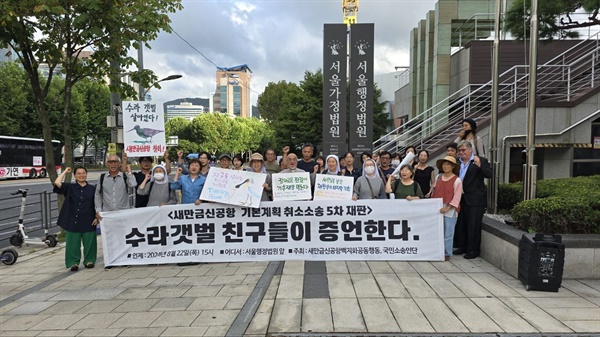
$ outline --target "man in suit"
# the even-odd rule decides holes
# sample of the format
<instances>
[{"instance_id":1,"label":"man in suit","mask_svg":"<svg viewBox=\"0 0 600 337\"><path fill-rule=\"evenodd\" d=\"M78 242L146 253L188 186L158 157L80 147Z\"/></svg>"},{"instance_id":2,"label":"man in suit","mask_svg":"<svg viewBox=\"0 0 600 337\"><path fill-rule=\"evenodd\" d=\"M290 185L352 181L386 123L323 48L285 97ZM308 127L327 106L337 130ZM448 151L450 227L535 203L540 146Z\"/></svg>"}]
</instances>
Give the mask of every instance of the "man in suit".
<instances>
[{"instance_id":1,"label":"man in suit","mask_svg":"<svg viewBox=\"0 0 600 337\"><path fill-rule=\"evenodd\" d=\"M460 168L459 176L462 182L463 188L463 194L461 200L461 207L457 223L455 234L455 247L457 247L453 254L465 254L463 258L470 259L478 257L480 253L481 236L482 218L487 206L487 190L484 182L484 178L492 178L492 170L488 160L486 158L473 155L472 145L469 141L463 140L458 143L458 149Z\"/></svg>"}]
</instances>

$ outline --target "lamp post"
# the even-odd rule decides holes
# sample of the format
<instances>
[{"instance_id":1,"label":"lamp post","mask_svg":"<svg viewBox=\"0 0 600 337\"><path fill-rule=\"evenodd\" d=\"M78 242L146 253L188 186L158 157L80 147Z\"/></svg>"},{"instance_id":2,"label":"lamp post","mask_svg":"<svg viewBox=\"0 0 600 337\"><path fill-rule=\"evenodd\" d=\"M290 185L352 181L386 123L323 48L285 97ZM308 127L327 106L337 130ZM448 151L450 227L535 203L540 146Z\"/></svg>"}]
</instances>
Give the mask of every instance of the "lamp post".
<instances>
[{"instance_id":1,"label":"lamp post","mask_svg":"<svg viewBox=\"0 0 600 337\"><path fill-rule=\"evenodd\" d=\"M145 97L148 92L156 85L161 82L174 80L178 79L182 77L182 75L178 74L173 74L175 75L170 75L165 78L159 80L153 83L145 90L142 92L141 90L140 93L139 100L141 101L145 101Z\"/></svg>"}]
</instances>

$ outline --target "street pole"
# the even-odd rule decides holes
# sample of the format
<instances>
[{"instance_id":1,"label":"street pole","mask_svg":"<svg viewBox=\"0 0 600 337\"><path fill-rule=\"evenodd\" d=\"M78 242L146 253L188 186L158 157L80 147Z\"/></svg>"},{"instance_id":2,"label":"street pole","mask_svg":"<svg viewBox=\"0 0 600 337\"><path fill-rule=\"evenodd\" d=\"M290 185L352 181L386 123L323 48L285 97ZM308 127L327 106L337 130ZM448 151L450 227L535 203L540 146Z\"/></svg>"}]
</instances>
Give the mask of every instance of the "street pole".
<instances>
[{"instance_id":1,"label":"street pole","mask_svg":"<svg viewBox=\"0 0 600 337\"><path fill-rule=\"evenodd\" d=\"M488 212L492 214L497 214L497 202L499 174L498 151L498 107L499 75L499 54L500 32L500 26L502 6L502 0L496 0L496 9L494 30L495 34L493 45L493 57L492 80L491 124L490 127L490 160L493 170L492 177L489 182L488 199Z\"/></svg>"},{"instance_id":2,"label":"street pole","mask_svg":"<svg viewBox=\"0 0 600 337\"><path fill-rule=\"evenodd\" d=\"M143 71L144 67L143 62L143 43L142 41L138 41L138 68L140 72ZM145 101L145 92L141 80L139 80L138 87L138 91L139 101Z\"/></svg>"},{"instance_id":3,"label":"street pole","mask_svg":"<svg viewBox=\"0 0 600 337\"><path fill-rule=\"evenodd\" d=\"M530 46L529 68L528 105L527 135L526 140L527 145L526 149L527 153L526 163L524 169L523 200L530 200L535 198L536 190L537 168L534 164L535 144L536 101L537 77L537 51L538 29L538 18L537 14L538 8L538 0L531 0Z\"/></svg>"}]
</instances>

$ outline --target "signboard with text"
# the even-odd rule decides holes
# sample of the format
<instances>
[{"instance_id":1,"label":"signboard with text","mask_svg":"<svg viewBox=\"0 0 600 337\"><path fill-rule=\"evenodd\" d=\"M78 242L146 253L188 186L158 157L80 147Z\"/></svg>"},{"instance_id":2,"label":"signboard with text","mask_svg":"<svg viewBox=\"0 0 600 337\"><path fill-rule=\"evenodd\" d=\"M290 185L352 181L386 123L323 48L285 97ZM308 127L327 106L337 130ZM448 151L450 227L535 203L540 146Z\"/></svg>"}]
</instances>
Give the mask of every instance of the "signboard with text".
<instances>
[{"instance_id":1,"label":"signboard with text","mask_svg":"<svg viewBox=\"0 0 600 337\"><path fill-rule=\"evenodd\" d=\"M300 172L296 173L281 173L272 175L272 188L274 201L295 200L310 200L312 197L310 175L308 172Z\"/></svg>"},{"instance_id":2,"label":"signboard with text","mask_svg":"<svg viewBox=\"0 0 600 337\"><path fill-rule=\"evenodd\" d=\"M242 207L210 203L204 203L198 206L187 204L140 208L111 212L102 212L102 236L104 260L106 265L138 265L160 263L199 262L266 261L297 260L373 260L442 261L444 257L443 220L438 210L442 207L442 199L410 200L307 201L263 202L259 208Z\"/></svg>"},{"instance_id":3,"label":"signboard with text","mask_svg":"<svg viewBox=\"0 0 600 337\"><path fill-rule=\"evenodd\" d=\"M147 156L162 156L166 150L165 131L163 104L158 102L136 101L122 101L123 116L124 142L124 150L128 156L134 157Z\"/></svg>"},{"instance_id":4,"label":"signboard with text","mask_svg":"<svg viewBox=\"0 0 600 337\"><path fill-rule=\"evenodd\" d=\"M354 178L350 176L342 176L322 174L315 174L315 191L313 200L351 200L353 191Z\"/></svg>"},{"instance_id":5,"label":"signboard with text","mask_svg":"<svg viewBox=\"0 0 600 337\"><path fill-rule=\"evenodd\" d=\"M214 167L210 169L201 193L200 199L214 202L251 207L259 207L263 190L263 185L267 175L265 174L246 171L225 169Z\"/></svg>"}]
</instances>

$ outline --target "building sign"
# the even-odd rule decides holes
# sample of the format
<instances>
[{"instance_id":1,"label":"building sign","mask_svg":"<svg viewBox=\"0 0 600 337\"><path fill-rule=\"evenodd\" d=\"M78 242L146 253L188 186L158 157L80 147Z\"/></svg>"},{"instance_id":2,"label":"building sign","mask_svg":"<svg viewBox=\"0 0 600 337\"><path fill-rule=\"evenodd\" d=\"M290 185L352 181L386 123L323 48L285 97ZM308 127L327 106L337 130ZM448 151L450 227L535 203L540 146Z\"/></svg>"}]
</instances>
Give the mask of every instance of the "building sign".
<instances>
[{"instance_id":1,"label":"building sign","mask_svg":"<svg viewBox=\"0 0 600 337\"><path fill-rule=\"evenodd\" d=\"M444 257L443 218L438 210L442 207L442 199L408 200L383 200L353 200L262 202L260 208L241 207L212 203L204 203L198 206L186 204L139 208L112 212L102 212L102 236L104 260L106 265L139 265L159 263L199 262L264 261L299 260L373 260L442 261Z\"/></svg>"},{"instance_id":2,"label":"building sign","mask_svg":"<svg viewBox=\"0 0 600 337\"><path fill-rule=\"evenodd\" d=\"M347 144L346 119L347 111L346 107L347 69L347 26L344 24L324 24L323 57L323 151L326 155L333 154L339 156L343 156L347 151Z\"/></svg>"},{"instance_id":3,"label":"building sign","mask_svg":"<svg viewBox=\"0 0 600 337\"><path fill-rule=\"evenodd\" d=\"M163 155L166 149L164 118L163 103L140 101L122 101L123 112L124 150L128 156L136 157L145 156Z\"/></svg>"},{"instance_id":4,"label":"building sign","mask_svg":"<svg viewBox=\"0 0 600 337\"><path fill-rule=\"evenodd\" d=\"M373 111L374 89L374 77L373 73L374 61L374 24L352 24L350 34L350 86L349 117L349 149L355 153L372 152L373 134Z\"/></svg>"}]
</instances>

